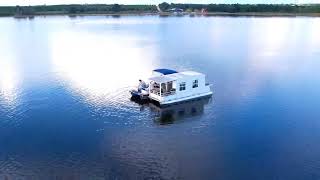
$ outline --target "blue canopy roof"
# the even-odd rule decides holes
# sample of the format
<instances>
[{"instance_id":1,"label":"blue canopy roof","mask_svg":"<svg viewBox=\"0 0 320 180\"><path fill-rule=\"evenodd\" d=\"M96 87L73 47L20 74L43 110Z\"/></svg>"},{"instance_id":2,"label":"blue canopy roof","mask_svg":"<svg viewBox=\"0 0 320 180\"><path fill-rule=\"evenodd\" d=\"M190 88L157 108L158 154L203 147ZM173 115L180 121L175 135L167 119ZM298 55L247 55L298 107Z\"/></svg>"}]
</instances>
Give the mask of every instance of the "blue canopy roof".
<instances>
[{"instance_id":1,"label":"blue canopy roof","mask_svg":"<svg viewBox=\"0 0 320 180\"><path fill-rule=\"evenodd\" d=\"M172 74L177 73L179 73L177 71L169 69L156 69L152 71L158 72L164 75Z\"/></svg>"}]
</instances>

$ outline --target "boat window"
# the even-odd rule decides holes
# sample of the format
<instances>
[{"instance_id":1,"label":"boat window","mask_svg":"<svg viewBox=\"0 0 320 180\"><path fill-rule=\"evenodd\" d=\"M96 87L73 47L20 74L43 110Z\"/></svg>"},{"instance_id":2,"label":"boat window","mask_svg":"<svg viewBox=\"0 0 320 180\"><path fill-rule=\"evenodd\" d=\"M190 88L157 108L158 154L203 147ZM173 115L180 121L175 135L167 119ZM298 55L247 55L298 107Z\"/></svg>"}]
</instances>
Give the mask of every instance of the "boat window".
<instances>
[{"instance_id":1,"label":"boat window","mask_svg":"<svg viewBox=\"0 0 320 180\"><path fill-rule=\"evenodd\" d=\"M193 86L191 87L196 88L198 87L198 80L194 80L193 82Z\"/></svg>"},{"instance_id":2,"label":"boat window","mask_svg":"<svg viewBox=\"0 0 320 180\"><path fill-rule=\"evenodd\" d=\"M171 91L173 88L173 82L171 81L172 82L168 82L167 85L167 91Z\"/></svg>"},{"instance_id":3,"label":"boat window","mask_svg":"<svg viewBox=\"0 0 320 180\"><path fill-rule=\"evenodd\" d=\"M186 90L186 84L187 83L184 82L180 83L180 91Z\"/></svg>"}]
</instances>

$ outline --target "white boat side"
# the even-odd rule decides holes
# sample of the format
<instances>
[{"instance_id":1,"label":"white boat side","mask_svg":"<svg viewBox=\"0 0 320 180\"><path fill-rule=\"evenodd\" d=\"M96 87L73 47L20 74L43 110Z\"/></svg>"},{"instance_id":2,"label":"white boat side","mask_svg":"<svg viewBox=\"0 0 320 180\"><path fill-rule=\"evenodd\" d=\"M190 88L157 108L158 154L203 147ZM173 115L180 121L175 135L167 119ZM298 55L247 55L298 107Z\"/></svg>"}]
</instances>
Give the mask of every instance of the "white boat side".
<instances>
[{"instance_id":1,"label":"white boat side","mask_svg":"<svg viewBox=\"0 0 320 180\"><path fill-rule=\"evenodd\" d=\"M206 84L206 76L201 73L193 71L175 72L171 69L172 73L165 74L153 73L155 75L149 79L149 98L155 101L159 102L160 105L166 105L176 103L206 96L210 96L213 94L210 88L210 85Z\"/></svg>"}]
</instances>

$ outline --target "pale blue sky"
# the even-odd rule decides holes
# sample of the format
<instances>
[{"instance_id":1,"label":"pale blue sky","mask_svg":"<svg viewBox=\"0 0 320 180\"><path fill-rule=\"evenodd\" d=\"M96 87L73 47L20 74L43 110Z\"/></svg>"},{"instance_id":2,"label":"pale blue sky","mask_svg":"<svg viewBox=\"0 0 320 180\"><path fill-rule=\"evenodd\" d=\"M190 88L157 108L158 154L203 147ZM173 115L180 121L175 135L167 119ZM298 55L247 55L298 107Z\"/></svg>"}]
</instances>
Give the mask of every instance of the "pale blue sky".
<instances>
[{"instance_id":1,"label":"pale blue sky","mask_svg":"<svg viewBox=\"0 0 320 180\"><path fill-rule=\"evenodd\" d=\"M0 0L0 5L28 5L49 4L74 4L72 3L79 4L89 3L109 4L113 3L128 4L157 4L162 2L165 0ZM299 4L308 3L320 3L320 0L168 0L165 2L182 3L201 3L205 4L212 3L242 3L246 4L259 3L263 3L267 4L272 3L295 3Z\"/></svg>"}]
</instances>

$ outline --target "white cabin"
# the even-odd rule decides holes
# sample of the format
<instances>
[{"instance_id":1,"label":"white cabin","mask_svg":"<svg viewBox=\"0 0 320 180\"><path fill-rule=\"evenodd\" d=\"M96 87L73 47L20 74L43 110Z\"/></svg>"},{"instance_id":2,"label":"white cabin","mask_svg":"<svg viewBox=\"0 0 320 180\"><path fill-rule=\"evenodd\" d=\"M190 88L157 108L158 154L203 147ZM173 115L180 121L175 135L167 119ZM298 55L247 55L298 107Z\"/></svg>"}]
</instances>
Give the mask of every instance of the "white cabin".
<instances>
[{"instance_id":1,"label":"white cabin","mask_svg":"<svg viewBox=\"0 0 320 180\"><path fill-rule=\"evenodd\" d=\"M173 70L167 69L157 69L154 70L151 78L149 78L149 89L148 87L149 94L149 98L155 101L159 102L160 105L165 105L188 100L205 96L211 96L212 92L210 88L210 85L206 83L205 75L201 73L193 71L189 71L179 72Z\"/></svg>"}]
</instances>

